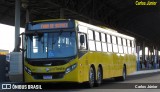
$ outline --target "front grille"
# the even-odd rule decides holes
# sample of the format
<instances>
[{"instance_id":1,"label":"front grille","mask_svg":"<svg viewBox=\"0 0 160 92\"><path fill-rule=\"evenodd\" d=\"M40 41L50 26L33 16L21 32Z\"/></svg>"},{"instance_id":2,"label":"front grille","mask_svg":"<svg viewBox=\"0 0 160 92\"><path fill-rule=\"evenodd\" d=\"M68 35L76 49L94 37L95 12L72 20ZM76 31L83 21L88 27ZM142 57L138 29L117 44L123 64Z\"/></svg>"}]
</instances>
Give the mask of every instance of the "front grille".
<instances>
[{"instance_id":1,"label":"front grille","mask_svg":"<svg viewBox=\"0 0 160 92\"><path fill-rule=\"evenodd\" d=\"M65 60L53 60L47 61L43 60L45 61L41 60L39 61L28 61L29 64L33 66L57 66L66 64L68 62Z\"/></svg>"},{"instance_id":2,"label":"front grille","mask_svg":"<svg viewBox=\"0 0 160 92\"><path fill-rule=\"evenodd\" d=\"M60 72L56 73L32 73L32 75L34 78L35 79L43 79L43 76L52 76L52 79L56 79L63 78L63 77L65 73L66 72Z\"/></svg>"}]
</instances>

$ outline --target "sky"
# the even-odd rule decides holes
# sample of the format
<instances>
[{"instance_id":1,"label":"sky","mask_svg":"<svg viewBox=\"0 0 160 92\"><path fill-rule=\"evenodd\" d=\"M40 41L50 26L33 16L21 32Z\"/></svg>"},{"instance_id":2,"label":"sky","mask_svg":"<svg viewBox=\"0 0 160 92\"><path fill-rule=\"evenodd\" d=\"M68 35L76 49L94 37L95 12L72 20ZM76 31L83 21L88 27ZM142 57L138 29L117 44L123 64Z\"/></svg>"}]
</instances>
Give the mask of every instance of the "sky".
<instances>
[{"instance_id":1,"label":"sky","mask_svg":"<svg viewBox=\"0 0 160 92\"><path fill-rule=\"evenodd\" d=\"M9 52L12 52L14 49L15 35L15 27L13 26L2 24L0 22L0 49L3 50L9 50ZM20 28L20 33L24 32L24 28Z\"/></svg>"}]
</instances>

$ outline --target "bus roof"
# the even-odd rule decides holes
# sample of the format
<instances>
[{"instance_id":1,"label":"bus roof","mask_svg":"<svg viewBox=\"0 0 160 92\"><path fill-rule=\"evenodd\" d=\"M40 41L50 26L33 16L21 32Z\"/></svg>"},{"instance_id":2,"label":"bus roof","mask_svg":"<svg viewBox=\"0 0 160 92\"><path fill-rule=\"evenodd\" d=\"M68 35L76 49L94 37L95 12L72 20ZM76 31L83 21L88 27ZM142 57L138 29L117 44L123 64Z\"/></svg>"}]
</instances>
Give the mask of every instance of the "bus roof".
<instances>
[{"instance_id":1,"label":"bus roof","mask_svg":"<svg viewBox=\"0 0 160 92\"><path fill-rule=\"evenodd\" d=\"M96 26L86 23L76 20L77 24L83 26L87 27L92 30L105 33L116 36L128 39L133 40L136 38L120 33L119 33L116 31L110 28L106 27L104 28Z\"/></svg>"},{"instance_id":2,"label":"bus roof","mask_svg":"<svg viewBox=\"0 0 160 92\"><path fill-rule=\"evenodd\" d=\"M32 22L50 22L59 21L68 20L72 20L70 19L49 19L45 20L37 20Z\"/></svg>"},{"instance_id":3,"label":"bus roof","mask_svg":"<svg viewBox=\"0 0 160 92\"><path fill-rule=\"evenodd\" d=\"M92 30L94 30L105 33L112 35L118 36L124 38L132 40L136 39L135 38L121 33L118 33L117 31L107 27L100 27L93 25L83 22L79 21L80 20L75 20L75 24L76 23L80 25L84 26L91 29ZM40 20L32 21L36 23L41 22L49 22L60 21L69 20L73 20L71 19L49 19L45 20Z\"/></svg>"}]
</instances>

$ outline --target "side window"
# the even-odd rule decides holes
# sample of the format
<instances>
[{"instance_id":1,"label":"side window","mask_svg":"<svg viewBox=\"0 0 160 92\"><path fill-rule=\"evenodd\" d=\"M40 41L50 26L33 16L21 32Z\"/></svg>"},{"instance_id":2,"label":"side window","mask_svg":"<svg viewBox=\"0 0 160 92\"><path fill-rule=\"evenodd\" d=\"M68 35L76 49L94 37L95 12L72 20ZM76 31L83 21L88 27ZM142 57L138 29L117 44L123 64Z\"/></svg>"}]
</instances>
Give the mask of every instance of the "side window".
<instances>
[{"instance_id":1,"label":"side window","mask_svg":"<svg viewBox=\"0 0 160 92\"><path fill-rule=\"evenodd\" d=\"M91 40L89 40L89 47L91 51L95 51L95 42Z\"/></svg>"},{"instance_id":2,"label":"side window","mask_svg":"<svg viewBox=\"0 0 160 92\"><path fill-rule=\"evenodd\" d=\"M134 41L130 41L132 42L132 47L134 47Z\"/></svg>"},{"instance_id":3,"label":"side window","mask_svg":"<svg viewBox=\"0 0 160 92\"><path fill-rule=\"evenodd\" d=\"M135 46L134 48L135 44L134 46L134 41L131 41L132 45L131 44L132 48L132 54L134 54L135 50Z\"/></svg>"},{"instance_id":4,"label":"side window","mask_svg":"<svg viewBox=\"0 0 160 92\"><path fill-rule=\"evenodd\" d=\"M128 52L130 55L132 51L131 50L131 41L129 40L127 40Z\"/></svg>"},{"instance_id":5,"label":"side window","mask_svg":"<svg viewBox=\"0 0 160 92\"><path fill-rule=\"evenodd\" d=\"M118 52L117 41L116 36L112 36L113 49L113 52Z\"/></svg>"},{"instance_id":6,"label":"side window","mask_svg":"<svg viewBox=\"0 0 160 92\"><path fill-rule=\"evenodd\" d=\"M93 40L94 38L93 31L92 30L88 30L88 36L89 34L88 38L89 36L89 40Z\"/></svg>"},{"instance_id":7,"label":"side window","mask_svg":"<svg viewBox=\"0 0 160 92\"><path fill-rule=\"evenodd\" d=\"M127 46L130 47L131 46L130 41L131 40L127 40Z\"/></svg>"},{"instance_id":8,"label":"side window","mask_svg":"<svg viewBox=\"0 0 160 92\"><path fill-rule=\"evenodd\" d=\"M96 50L95 46L94 35L94 31L90 30L88 30L88 34L89 44L89 50L91 51L95 51Z\"/></svg>"},{"instance_id":9,"label":"side window","mask_svg":"<svg viewBox=\"0 0 160 92\"><path fill-rule=\"evenodd\" d=\"M126 46L126 39L123 38L123 46Z\"/></svg>"},{"instance_id":10,"label":"side window","mask_svg":"<svg viewBox=\"0 0 160 92\"><path fill-rule=\"evenodd\" d=\"M112 45L111 40L111 36L107 34L107 40L108 48L108 52L112 52Z\"/></svg>"},{"instance_id":11,"label":"side window","mask_svg":"<svg viewBox=\"0 0 160 92\"><path fill-rule=\"evenodd\" d=\"M118 37L118 45L122 45L122 41L120 37Z\"/></svg>"},{"instance_id":12,"label":"side window","mask_svg":"<svg viewBox=\"0 0 160 92\"><path fill-rule=\"evenodd\" d=\"M107 42L110 43L111 43L111 39L110 35L107 34Z\"/></svg>"},{"instance_id":13,"label":"side window","mask_svg":"<svg viewBox=\"0 0 160 92\"><path fill-rule=\"evenodd\" d=\"M96 44L96 49L97 51L101 51L101 46L100 37L100 33L99 32L95 32L95 36Z\"/></svg>"},{"instance_id":14,"label":"side window","mask_svg":"<svg viewBox=\"0 0 160 92\"><path fill-rule=\"evenodd\" d=\"M127 54L129 52L127 50L126 39L123 38L123 43L124 53Z\"/></svg>"},{"instance_id":15,"label":"side window","mask_svg":"<svg viewBox=\"0 0 160 92\"><path fill-rule=\"evenodd\" d=\"M112 36L112 42L113 44L117 44L116 37L117 36Z\"/></svg>"},{"instance_id":16,"label":"side window","mask_svg":"<svg viewBox=\"0 0 160 92\"><path fill-rule=\"evenodd\" d=\"M99 32L95 32L95 39L96 41L100 41L100 37Z\"/></svg>"},{"instance_id":17,"label":"side window","mask_svg":"<svg viewBox=\"0 0 160 92\"><path fill-rule=\"evenodd\" d=\"M101 40L102 42L106 42L106 35L103 33L101 33Z\"/></svg>"},{"instance_id":18,"label":"side window","mask_svg":"<svg viewBox=\"0 0 160 92\"><path fill-rule=\"evenodd\" d=\"M119 53L123 53L123 49L122 42L122 38L118 37L118 45Z\"/></svg>"},{"instance_id":19,"label":"side window","mask_svg":"<svg viewBox=\"0 0 160 92\"><path fill-rule=\"evenodd\" d=\"M102 33L101 34L102 47L103 52L107 52L107 47L106 38L106 34Z\"/></svg>"}]
</instances>

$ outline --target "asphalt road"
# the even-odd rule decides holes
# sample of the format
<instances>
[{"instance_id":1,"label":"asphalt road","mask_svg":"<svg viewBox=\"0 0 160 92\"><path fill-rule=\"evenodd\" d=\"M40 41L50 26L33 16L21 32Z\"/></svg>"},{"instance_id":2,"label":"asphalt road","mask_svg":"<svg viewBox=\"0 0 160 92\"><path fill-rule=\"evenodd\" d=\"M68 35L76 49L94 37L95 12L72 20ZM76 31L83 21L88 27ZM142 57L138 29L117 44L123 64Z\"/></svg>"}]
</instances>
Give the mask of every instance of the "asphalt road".
<instances>
[{"instance_id":1,"label":"asphalt road","mask_svg":"<svg viewBox=\"0 0 160 92\"><path fill-rule=\"evenodd\" d=\"M103 84L99 87L95 87L91 89L86 88L80 84L51 84L45 86L50 86L51 89L47 90L17 90L13 92L32 92L30 91L37 92L44 92L42 91L49 92L54 92L52 91L57 92L57 91L64 92L72 92L76 91L85 92L160 92L160 72L156 72L158 73L152 73L139 75L135 75L129 76L127 77L126 81L120 82L122 81L116 81L113 79L108 79L103 81ZM149 86L147 85L157 86L158 88L159 89L155 88L151 89L147 88L135 88L138 86L138 87L145 86ZM8 92L6 89L6 91L4 90L0 90L3 91ZM135 86L136 84L136 87Z\"/></svg>"}]
</instances>

